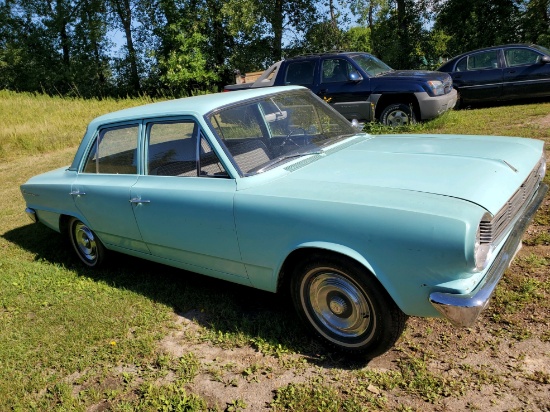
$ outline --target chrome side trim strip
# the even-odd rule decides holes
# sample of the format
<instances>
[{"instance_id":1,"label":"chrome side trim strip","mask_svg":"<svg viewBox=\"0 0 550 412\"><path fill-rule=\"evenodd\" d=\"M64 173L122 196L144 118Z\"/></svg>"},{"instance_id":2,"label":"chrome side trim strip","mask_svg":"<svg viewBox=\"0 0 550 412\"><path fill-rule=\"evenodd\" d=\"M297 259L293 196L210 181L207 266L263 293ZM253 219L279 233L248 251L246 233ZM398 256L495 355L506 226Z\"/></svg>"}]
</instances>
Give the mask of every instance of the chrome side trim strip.
<instances>
[{"instance_id":1,"label":"chrome side trim strip","mask_svg":"<svg viewBox=\"0 0 550 412\"><path fill-rule=\"evenodd\" d=\"M547 184L541 184L528 205L523 214L516 223L504 245L488 270L484 279L471 293L463 295L439 292L434 292L430 294L429 299L431 304L446 318L455 326L466 327L472 326L479 315L488 304L493 292L504 273L513 259L517 250L521 243L522 236L529 225L542 202L548 190Z\"/></svg>"}]
</instances>

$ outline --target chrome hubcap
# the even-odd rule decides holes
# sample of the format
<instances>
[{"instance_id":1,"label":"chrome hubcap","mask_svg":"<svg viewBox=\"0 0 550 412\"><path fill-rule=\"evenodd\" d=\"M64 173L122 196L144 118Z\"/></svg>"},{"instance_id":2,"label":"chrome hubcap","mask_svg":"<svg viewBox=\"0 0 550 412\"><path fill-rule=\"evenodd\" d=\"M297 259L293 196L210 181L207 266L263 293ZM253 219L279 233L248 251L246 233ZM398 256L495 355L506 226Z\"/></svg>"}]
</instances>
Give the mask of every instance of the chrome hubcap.
<instances>
[{"instance_id":1,"label":"chrome hubcap","mask_svg":"<svg viewBox=\"0 0 550 412\"><path fill-rule=\"evenodd\" d=\"M403 111L399 110L395 110L397 111L392 112L388 115L387 120L388 125L393 126L400 126L409 124L409 118L408 114Z\"/></svg>"},{"instance_id":2,"label":"chrome hubcap","mask_svg":"<svg viewBox=\"0 0 550 412\"><path fill-rule=\"evenodd\" d=\"M80 222L75 224L74 235L75 243L80 253L86 260L90 262L94 262L97 258L97 246L95 238L93 234L87 226Z\"/></svg>"},{"instance_id":3,"label":"chrome hubcap","mask_svg":"<svg viewBox=\"0 0 550 412\"><path fill-rule=\"evenodd\" d=\"M352 338L360 336L367 332L372 325L371 314L371 304L364 292L352 281L347 277L330 269L317 269L304 278L307 279L313 278L305 295L311 309L311 315L333 334L346 338Z\"/></svg>"}]
</instances>

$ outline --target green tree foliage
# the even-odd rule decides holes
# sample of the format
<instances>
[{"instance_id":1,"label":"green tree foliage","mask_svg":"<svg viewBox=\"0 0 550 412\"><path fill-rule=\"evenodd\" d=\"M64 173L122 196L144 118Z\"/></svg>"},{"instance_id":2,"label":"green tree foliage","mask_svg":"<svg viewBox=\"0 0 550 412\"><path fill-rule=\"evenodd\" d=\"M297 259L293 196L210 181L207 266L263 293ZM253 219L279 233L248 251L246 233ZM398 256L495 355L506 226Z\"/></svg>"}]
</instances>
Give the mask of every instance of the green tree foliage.
<instances>
[{"instance_id":1,"label":"green tree foliage","mask_svg":"<svg viewBox=\"0 0 550 412\"><path fill-rule=\"evenodd\" d=\"M0 88L89 97L122 96L140 94L181 96L204 90L213 90L234 80L234 70L247 71L261 70L282 57L302 53L339 49L371 52L396 69L437 68L441 58L481 47L512 42L532 42L550 47L550 0L376 0L152 0L0 0Z\"/></svg>"},{"instance_id":2,"label":"green tree foliage","mask_svg":"<svg viewBox=\"0 0 550 412\"><path fill-rule=\"evenodd\" d=\"M448 57L467 51L489 46L522 41L522 28L520 2L516 0L471 0L466 3L462 0L447 0L440 3L436 8L436 15L434 29L439 30L450 36L447 51ZM526 2L528 7L533 1Z\"/></svg>"},{"instance_id":3,"label":"green tree foliage","mask_svg":"<svg viewBox=\"0 0 550 412\"><path fill-rule=\"evenodd\" d=\"M396 69L407 69L418 68L424 65L428 58L425 51L429 35L425 25L427 21L425 13L427 6L426 1L403 0L387 1L385 6L380 10L378 18L372 32L373 52L388 64Z\"/></svg>"},{"instance_id":4,"label":"green tree foliage","mask_svg":"<svg viewBox=\"0 0 550 412\"><path fill-rule=\"evenodd\" d=\"M524 27L525 35L525 41L531 43L539 44L543 46L550 47L550 0L530 0L525 7L525 11L522 16L522 27Z\"/></svg>"}]
</instances>

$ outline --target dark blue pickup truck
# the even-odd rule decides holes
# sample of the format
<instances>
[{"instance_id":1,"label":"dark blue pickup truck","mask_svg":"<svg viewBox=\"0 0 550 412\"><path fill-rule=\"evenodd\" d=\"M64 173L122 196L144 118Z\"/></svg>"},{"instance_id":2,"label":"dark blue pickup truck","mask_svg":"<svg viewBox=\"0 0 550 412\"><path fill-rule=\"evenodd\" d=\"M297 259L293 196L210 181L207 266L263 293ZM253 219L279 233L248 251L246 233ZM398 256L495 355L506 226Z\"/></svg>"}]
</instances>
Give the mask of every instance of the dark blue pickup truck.
<instances>
[{"instance_id":1,"label":"dark blue pickup truck","mask_svg":"<svg viewBox=\"0 0 550 412\"><path fill-rule=\"evenodd\" d=\"M333 52L328 53L298 56L275 63L254 82L226 86L223 91L230 91L250 88L289 85L299 85L307 87L330 104L350 121L367 122L377 120L386 125L396 126L419 120L429 120L456 106L457 92L453 88L451 77L445 73L430 71L411 70L395 71L371 54L360 52Z\"/></svg>"}]
</instances>

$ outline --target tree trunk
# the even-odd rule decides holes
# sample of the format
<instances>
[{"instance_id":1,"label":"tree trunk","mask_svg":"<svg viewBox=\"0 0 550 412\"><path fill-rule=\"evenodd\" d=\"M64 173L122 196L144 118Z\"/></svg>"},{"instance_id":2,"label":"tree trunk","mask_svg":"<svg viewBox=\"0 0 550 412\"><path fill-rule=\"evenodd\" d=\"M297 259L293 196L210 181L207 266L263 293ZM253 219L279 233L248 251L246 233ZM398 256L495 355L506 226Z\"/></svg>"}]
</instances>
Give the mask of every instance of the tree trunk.
<instances>
[{"instance_id":1,"label":"tree trunk","mask_svg":"<svg viewBox=\"0 0 550 412\"><path fill-rule=\"evenodd\" d=\"M128 58L130 66L130 76L129 83L136 93L140 93L141 91L137 60L137 53L134 46L132 32L132 14L129 0L112 0L113 5L116 13L120 19L125 34L128 53Z\"/></svg>"},{"instance_id":2,"label":"tree trunk","mask_svg":"<svg viewBox=\"0 0 550 412\"><path fill-rule=\"evenodd\" d=\"M282 60L282 45L283 23L283 0L275 0L275 8L272 22L272 26L274 35L273 50L273 57L277 60Z\"/></svg>"}]
</instances>

